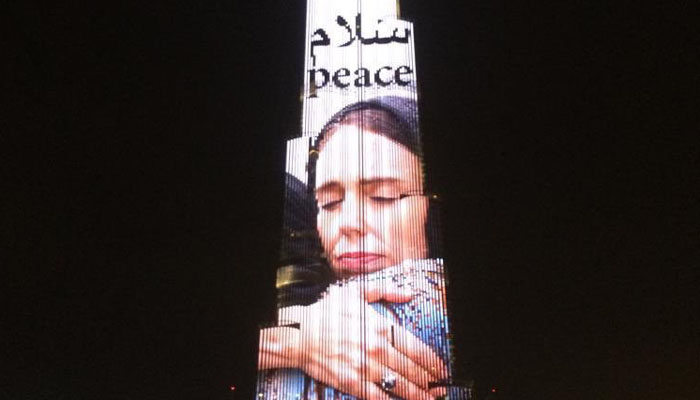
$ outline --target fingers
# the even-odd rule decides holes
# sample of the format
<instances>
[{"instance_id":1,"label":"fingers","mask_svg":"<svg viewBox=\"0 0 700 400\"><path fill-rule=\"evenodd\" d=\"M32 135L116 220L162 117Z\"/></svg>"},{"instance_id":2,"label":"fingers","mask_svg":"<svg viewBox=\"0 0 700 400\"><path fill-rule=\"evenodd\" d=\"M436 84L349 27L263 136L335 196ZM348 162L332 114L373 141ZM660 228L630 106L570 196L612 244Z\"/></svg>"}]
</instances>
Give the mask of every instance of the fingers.
<instances>
[{"instance_id":1,"label":"fingers","mask_svg":"<svg viewBox=\"0 0 700 400\"><path fill-rule=\"evenodd\" d=\"M369 400L379 399L384 400L389 400L391 399L389 395L378 387L374 382L368 381L363 381L363 386L366 390L365 389L365 393L357 394L354 396L361 398L365 398Z\"/></svg>"},{"instance_id":2,"label":"fingers","mask_svg":"<svg viewBox=\"0 0 700 400\"><path fill-rule=\"evenodd\" d=\"M402 376L415 385L427 390L431 376L428 371L418 365L413 361L393 347L390 344L382 334L377 335L368 335L362 344L363 348L361 352L362 359L358 360L357 365L366 365L369 370L370 376L377 377L382 377L387 368L391 369L397 374Z\"/></svg>"},{"instance_id":3,"label":"fingers","mask_svg":"<svg viewBox=\"0 0 700 400\"><path fill-rule=\"evenodd\" d=\"M447 389L444 387L435 387L429 390L430 395L435 398L439 397L443 397L447 395Z\"/></svg>"},{"instance_id":4,"label":"fingers","mask_svg":"<svg viewBox=\"0 0 700 400\"><path fill-rule=\"evenodd\" d=\"M416 385L424 389L428 389L428 383L431 379L431 374L425 369L421 367L412 360L401 353L391 346L387 350L387 355L385 359L387 364L390 368Z\"/></svg>"},{"instance_id":5,"label":"fingers","mask_svg":"<svg viewBox=\"0 0 700 400\"><path fill-rule=\"evenodd\" d=\"M344 392L360 399L375 400L391 400L389 394L380 389L375 383L370 380L361 378L361 374L353 370L342 370L335 381L328 382L334 387Z\"/></svg>"},{"instance_id":6,"label":"fingers","mask_svg":"<svg viewBox=\"0 0 700 400\"><path fill-rule=\"evenodd\" d=\"M365 282L363 281L355 282L341 286L334 285L330 286L323 300L327 302L332 302L341 301L344 305L354 301L362 301L368 303L373 303L381 301L386 301L392 303L405 303L411 301L415 295L413 291L407 287L398 287L396 283L390 280L385 280L381 281L371 281Z\"/></svg>"},{"instance_id":7,"label":"fingers","mask_svg":"<svg viewBox=\"0 0 700 400\"><path fill-rule=\"evenodd\" d=\"M376 313L373 309L365 314L366 323L372 326L374 334L365 336L365 344L367 353L374 359L379 360L384 364L405 377L411 382L423 388L427 388L428 382L447 378L447 369L443 361L433 350L430 346L415 336L405 328ZM368 318L371 314L375 318Z\"/></svg>"},{"instance_id":8,"label":"fingers","mask_svg":"<svg viewBox=\"0 0 700 400\"><path fill-rule=\"evenodd\" d=\"M373 281L364 283L361 287L364 298L367 303L372 303L384 300L385 301L395 303L404 303L413 299L414 293L407 287L398 287L393 281L387 280L381 281Z\"/></svg>"},{"instance_id":9,"label":"fingers","mask_svg":"<svg viewBox=\"0 0 700 400\"><path fill-rule=\"evenodd\" d=\"M363 399L390 399L387 393L377 386L389 370L396 376L396 385L390 392L406 400L421 400L434 398L433 390L428 390L428 382L446 379L446 367L440 357L426 344L407 330L376 311L369 303L383 300L396 303L410 301L414 295L408 289L385 282L355 282L343 285L332 285L322 299L310 306L288 308L280 313L280 319L299 321L304 350L300 356L300 368L312 377L344 392Z\"/></svg>"},{"instance_id":10,"label":"fingers","mask_svg":"<svg viewBox=\"0 0 700 400\"><path fill-rule=\"evenodd\" d=\"M378 368L372 368L372 372L370 374L377 385L374 387L381 388L383 383L386 385L381 392L386 392L391 393L405 400L429 400L433 399L432 395L428 392L426 388L422 388L409 381L408 379L389 368L385 367L380 367Z\"/></svg>"},{"instance_id":11,"label":"fingers","mask_svg":"<svg viewBox=\"0 0 700 400\"><path fill-rule=\"evenodd\" d=\"M417 366L425 370L434 378L439 380L447 378L447 371L444 363L440 357L426 344L402 327L396 326L394 329L394 347L401 353L417 364Z\"/></svg>"},{"instance_id":12,"label":"fingers","mask_svg":"<svg viewBox=\"0 0 700 400\"><path fill-rule=\"evenodd\" d=\"M433 398L429 392L419 387L400 376L398 376L396 380L396 385L394 389L390 390L391 393L393 393L406 400L432 400Z\"/></svg>"}]
</instances>

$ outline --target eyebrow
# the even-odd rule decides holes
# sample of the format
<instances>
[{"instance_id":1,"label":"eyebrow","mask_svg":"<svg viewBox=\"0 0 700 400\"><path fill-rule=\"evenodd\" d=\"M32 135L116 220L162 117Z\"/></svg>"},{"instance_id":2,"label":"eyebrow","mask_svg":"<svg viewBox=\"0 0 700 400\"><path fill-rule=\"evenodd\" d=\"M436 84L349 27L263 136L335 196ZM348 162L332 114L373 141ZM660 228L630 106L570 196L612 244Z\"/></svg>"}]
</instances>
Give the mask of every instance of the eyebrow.
<instances>
[{"instance_id":1,"label":"eyebrow","mask_svg":"<svg viewBox=\"0 0 700 400\"><path fill-rule=\"evenodd\" d=\"M379 177L375 178L362 179L359 185L364 186L376 184L396 184L400 182L400 179L396 178L386 177ZM319 187L315 189L315 193L331 190L341 186L338 181L331 181L325 183Z\"/></svg>"}]
</instances>

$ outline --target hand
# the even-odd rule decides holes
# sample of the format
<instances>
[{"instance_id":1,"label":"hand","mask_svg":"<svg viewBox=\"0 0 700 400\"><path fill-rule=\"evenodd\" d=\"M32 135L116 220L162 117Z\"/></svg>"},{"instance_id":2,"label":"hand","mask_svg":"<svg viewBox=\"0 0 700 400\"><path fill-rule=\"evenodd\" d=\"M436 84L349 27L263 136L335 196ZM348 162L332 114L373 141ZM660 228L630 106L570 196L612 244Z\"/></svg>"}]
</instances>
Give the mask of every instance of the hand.
<instances>
[{"instance_id":1,"label":"hand","mask_svg":"<svg viewBox=\"0 0 700 400\"><path fill-rule=\"evenodd\" d=\"M428 390L428 382L446 378L446 367L432 349L405 329L377 313L369 304L382 300L398 303L410 301L413 295L405 289L399 289L386 282L365 282L359 281L340 286L332 285L324 298L313 304L305 307L289 307L279 318L300 323L298 342L297 366L313 378L339 390L360 398L375 399L389 399L388 395L377 385L387 373L396 376L396 384L391 393L407 400L425 400L434 398Z\"/></svg>"}]
</instances>

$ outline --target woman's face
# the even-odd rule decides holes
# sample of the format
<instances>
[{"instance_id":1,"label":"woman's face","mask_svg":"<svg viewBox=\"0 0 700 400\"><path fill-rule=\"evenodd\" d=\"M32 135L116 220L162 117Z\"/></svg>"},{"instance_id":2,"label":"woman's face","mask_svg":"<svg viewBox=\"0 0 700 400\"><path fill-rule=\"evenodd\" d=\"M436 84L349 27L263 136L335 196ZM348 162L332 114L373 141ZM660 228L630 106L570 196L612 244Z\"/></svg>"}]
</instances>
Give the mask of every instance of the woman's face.
<instances>
[{"instance_id":1,"label":"woman's face","mask_svg":"<svg viewBox=\"0 0 700 400\"><path fill-rule=\"evenodd\" d=\"M373 131L363 130L354 125L339 125L322 144L316 166L316 197L319 209L317 225L325 252L336 275L341 278L380 270L408 259L426 258L427 254L425 227L427 212L427 200L422 195L422 177L420 159L405 147L390 139Z\"/></svg>"}]
</instances>

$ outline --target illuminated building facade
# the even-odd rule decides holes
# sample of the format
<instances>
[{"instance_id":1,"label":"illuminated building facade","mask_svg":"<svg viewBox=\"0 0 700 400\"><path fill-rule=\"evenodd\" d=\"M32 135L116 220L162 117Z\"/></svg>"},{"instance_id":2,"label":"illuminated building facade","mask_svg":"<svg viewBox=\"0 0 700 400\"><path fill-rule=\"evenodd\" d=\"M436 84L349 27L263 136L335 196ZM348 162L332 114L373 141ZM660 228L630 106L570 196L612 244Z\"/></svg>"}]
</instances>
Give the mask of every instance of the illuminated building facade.
<instances>
[{"instance_id":1,"label":"illuminated building facade","mask_svg":"<svg viewBox=\"0 0 700 400\"><path fill-rule=\"evenodd\" d=\"M277 322L261 330L258 368L257 397L268 399L391 399L469 398L468 391L453 384L450 338L445 291L445 275L439 245L435 197L426 193L419 128L413 24L400 19L397 0L308 0L301 134L287 143L286 192L281 260L277 275L278 303Z\"/></svg>"}]
</instances>

